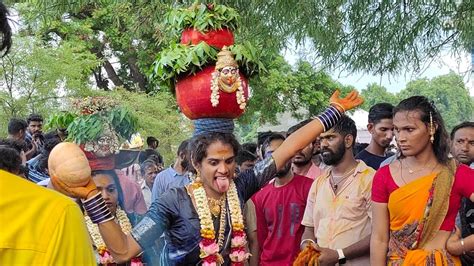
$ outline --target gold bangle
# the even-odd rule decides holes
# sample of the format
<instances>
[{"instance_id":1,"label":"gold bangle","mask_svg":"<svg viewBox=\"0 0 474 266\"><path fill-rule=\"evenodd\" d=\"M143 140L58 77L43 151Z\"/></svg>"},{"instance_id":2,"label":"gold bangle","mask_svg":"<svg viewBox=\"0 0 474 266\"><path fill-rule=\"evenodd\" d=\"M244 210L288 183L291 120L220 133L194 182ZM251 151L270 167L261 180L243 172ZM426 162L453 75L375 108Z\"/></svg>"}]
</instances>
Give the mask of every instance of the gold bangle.
<instances>
[{"instance_id":1,"label":"gold bangle","mask_svg":"<svg viewBox=\"0 0 474 266\"><path fill-rule=\"evenodd\" d=\"M343 113L344 112L346 111L344 107L339 103L335 102L330 102L331 105L334 105L342 109Z\"/></svg>"},{"instance_id":2,"label":"gold bangle","mask_svg":"<svg viewBox=\"0 0 474 266\"><path fill-rule=\"evenodd\" d=\"M462 237L460 241L461 243L462 252L465 256L466 253L464 247L464 240Z\"/></svg>"}]
</instances>

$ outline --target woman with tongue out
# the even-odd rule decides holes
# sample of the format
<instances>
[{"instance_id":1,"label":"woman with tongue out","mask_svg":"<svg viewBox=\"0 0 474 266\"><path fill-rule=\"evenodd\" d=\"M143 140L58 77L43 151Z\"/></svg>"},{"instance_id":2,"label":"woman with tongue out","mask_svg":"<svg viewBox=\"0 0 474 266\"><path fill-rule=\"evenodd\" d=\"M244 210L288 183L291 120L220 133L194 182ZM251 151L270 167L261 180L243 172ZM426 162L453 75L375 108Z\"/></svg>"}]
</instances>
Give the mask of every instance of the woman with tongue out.
<instances>
[{"instance_id":1,"label":"woman with tongue out","mask_svg":"<svg viewBox=\"0 0 474 266\"><path fill-rule=\"evenodd\" d=\"M236 164L235 159L239 148L239 144L232 133L209 133L194 137L190 148L191 160L196 172L195 181L186 187L170 189L154 202L141 222L127 235L123 233L107 212L98 212L97 209L104 203L92 180L86 187L70 187L56 179L52 181L56 189L71 196L82 198L86 211L92 213L93 222L97 223L103 238L115 261L126 261L135 256L148 247L152 246L164 232L167 244L160 259L164 265L242 265L249 256L245 251L246 239L241 211L245 202L274 176L281 167L300 150L305 147L323 132L331 128L345 111L360 105L363 101L354 90L344 98L339 98L339 91L336 91L331 98L331 106L306 125L288 137L282 145L268 158L256 164L254 169L240 173L238 177L234 178Z\"/></svg>"}]
</instances>

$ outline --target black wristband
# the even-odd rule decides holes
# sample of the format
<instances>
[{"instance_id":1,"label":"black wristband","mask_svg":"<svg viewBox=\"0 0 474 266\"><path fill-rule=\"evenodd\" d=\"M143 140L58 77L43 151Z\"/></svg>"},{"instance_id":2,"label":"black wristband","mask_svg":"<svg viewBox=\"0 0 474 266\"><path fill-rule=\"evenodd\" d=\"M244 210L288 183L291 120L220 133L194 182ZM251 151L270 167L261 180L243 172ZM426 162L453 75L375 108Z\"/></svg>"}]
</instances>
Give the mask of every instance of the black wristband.
<instances>
[{"instance_id":1,"label":"black wristband","mask_svg":"<svg viewBox=\"0 0 474 266\"><path fill-rule=\"evenodd\" d=\"M98 193L92 197L88 200L82 201L84 209L85 209L92 222L96 224L103 223L114 219L114 218L106 204L100 193Z\"/></svg>"},{"instance_id":2,"label":"black wristband","mask_svg":"<svg viewBox=\"0 0 474 266\"><path fill-rule=\"evenodd\" d=\"M332 128L342 116L343 115L338 109L333 106L331 106L317 116L316 117L321 123L323 125L324 131L326 131Z\"/></svg>"}]
</instances>

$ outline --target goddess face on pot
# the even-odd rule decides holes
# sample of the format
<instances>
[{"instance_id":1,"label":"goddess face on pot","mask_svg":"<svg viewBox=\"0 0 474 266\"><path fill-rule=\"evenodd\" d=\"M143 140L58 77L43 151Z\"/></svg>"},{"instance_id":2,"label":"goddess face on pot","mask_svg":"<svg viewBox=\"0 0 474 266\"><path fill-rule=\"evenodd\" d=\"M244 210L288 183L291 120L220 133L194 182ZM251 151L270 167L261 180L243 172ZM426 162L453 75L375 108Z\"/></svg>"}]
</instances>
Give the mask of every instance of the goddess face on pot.
<instances>
[{"instance_id":1,"label":"goddess face on pot","mask_svg":"<svg viewBox=\"0 0 474 266\"><path fill-rule=\"evenodd\" d=\"M225 67L219 71L219 78L221 82L229 86L232 86L237 80L239 76L239 71L237 67L231 66L227 66Z\"/></svg>"},{"instance_id":2,"label":"goddess face on pot","mask_svg":"<svg viewBox=\"0 0 474 266\"><path fill-rule=\"evenodd\" d=\"M101 135L94 141L87 142L85 145L85 151L92 152L98 157L106 157L119 152L119 139L116 133L111 129L109 125L106 125Z\"/></svg>"},{"instance_id":3,"label":"goddess face on pot","mask_svg":"<svg viewBox=\"0 0 474 266\"><path fill-rule=\"evenodd\" d=\"M230 50L225 45L222 50L217 55L217 60L215 70L212 75L211 84L211 96L210 98L212 106L215 107L219 104L219 91L225 92L230 94L235 92L237 104L238 104L240 109L244 110L246 105L246 101L239 72L239 68L234 56Z\"/></svg>"}]
</instances>

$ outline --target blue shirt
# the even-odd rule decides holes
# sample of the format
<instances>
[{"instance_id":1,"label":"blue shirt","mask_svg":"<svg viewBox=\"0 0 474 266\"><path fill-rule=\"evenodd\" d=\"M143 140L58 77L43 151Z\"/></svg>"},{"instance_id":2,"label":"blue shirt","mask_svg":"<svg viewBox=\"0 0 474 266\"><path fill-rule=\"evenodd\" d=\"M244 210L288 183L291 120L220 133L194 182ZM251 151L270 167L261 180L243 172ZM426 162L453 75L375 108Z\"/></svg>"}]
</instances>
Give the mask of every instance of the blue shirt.
<instances>
[{"instance_id":1,"label":"blue shirt","mask_svg":"<svg viewBox=\"0 0 474 266\"><path fill-rule=\"evenodd\" d=\"M28 175L28 180L33 181L31 182L37 183L49 178L49 175L43 171L40 167L39 162L40 164L40 159L42 155L38 155L27 162L28 170L29 168Z\"/></svg>"},{"instance_id":2,"label":"blue shirt","mask_svg":"<svg viewBox=\"0 0 474 266\"><path fill-rule=\"evenodd\" d=\"M153 202L163 194L163 193L172 188L176 188L183 187L191 182L190 178L188 173L184 173L183 175L179 174L171 165L170 167L164 170L157 175L154 182L152 190L152 195L151 202Z\"/></svg>"}]
</instances>

